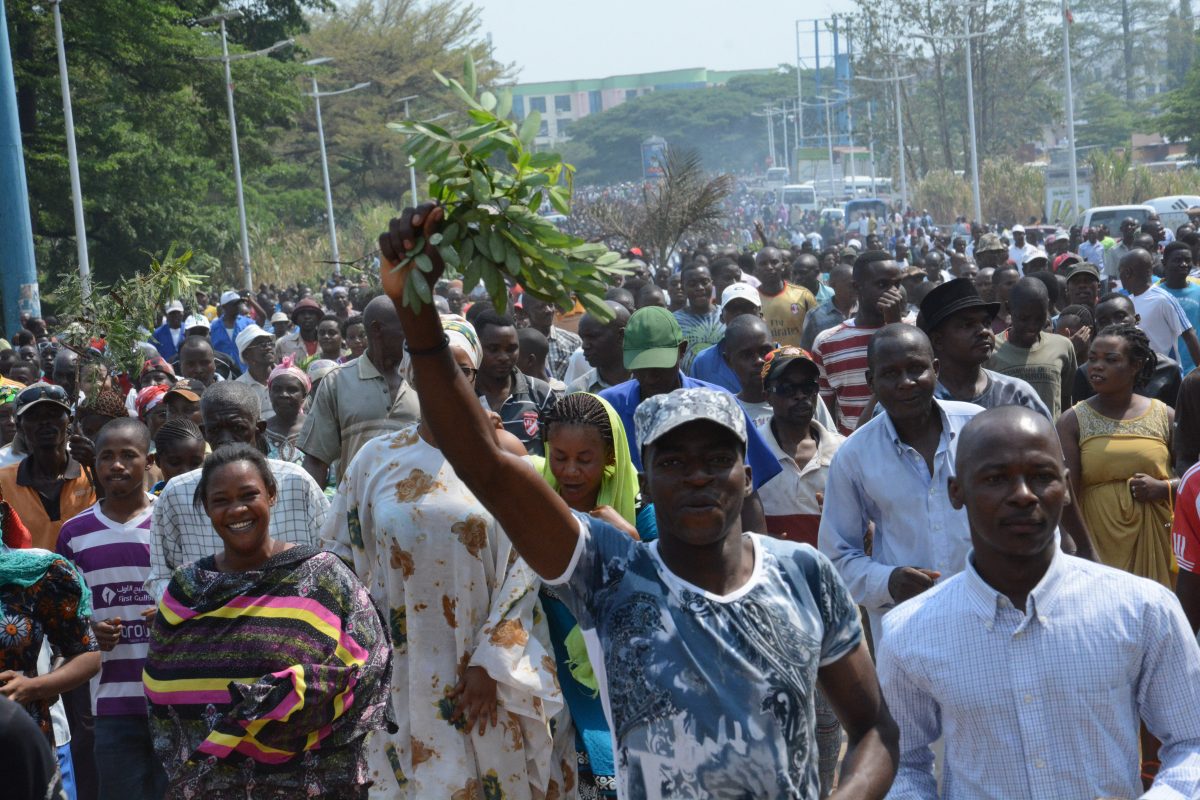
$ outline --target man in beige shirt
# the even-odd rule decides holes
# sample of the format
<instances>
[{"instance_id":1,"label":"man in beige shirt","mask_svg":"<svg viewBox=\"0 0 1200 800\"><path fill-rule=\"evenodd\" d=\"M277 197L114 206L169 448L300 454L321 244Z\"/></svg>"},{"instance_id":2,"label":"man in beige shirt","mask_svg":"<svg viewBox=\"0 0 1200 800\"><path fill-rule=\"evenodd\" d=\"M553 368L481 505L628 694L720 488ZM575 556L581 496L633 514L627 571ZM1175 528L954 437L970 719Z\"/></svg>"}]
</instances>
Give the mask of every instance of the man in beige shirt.
<instances>
[{"instance_id":1,"label":"man in beige shirt","mask_svg":"<svg viewBox=\"0 0 1200 800\"><path fill-rule=\"evenodd\" d=\"M314 397L296 446L305 454L303 467L321 485L325 485L329 466L337 461L337 477L339 481L356 452L371 438L403 427L419 420L420 410L416 393L400 374L399 368L403 358L404 334L392 303L385 295L369 302L363 313L368 343L365 354L336 368L323 379Z\"/></svg>"}]
</instances>

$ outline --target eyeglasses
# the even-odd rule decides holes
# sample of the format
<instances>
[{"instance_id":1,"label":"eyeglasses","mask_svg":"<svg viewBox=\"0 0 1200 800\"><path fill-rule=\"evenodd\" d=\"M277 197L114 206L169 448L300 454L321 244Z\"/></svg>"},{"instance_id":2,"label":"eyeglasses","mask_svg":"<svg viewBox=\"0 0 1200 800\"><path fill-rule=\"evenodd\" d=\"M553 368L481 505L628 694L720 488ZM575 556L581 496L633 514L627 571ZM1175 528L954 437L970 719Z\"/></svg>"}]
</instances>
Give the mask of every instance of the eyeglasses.
<instances>
[{"instance_id":1,"label":"eyeglasses","mask_svg":"<svg viewBox=\"0 0 1200 800\"><path fill-rule=\"evenodd\" d=\"M795 383L787 382L776 382L770 387L770 391L783 397L788 397L795 396L798 392L807 396L816 393L819 389L819 384L817 380L808 380Z\"/></svg>"},{"instance_id":2,"label":"eyeglasses","mask_svg":"<svg viewBox=\"0 0 1200 800\"><path fill-rule=\"evenodd\" d=\"M476 379L478 371L476 368L468 367L460 365L460 369L463 374L472 384Z\"/></svg>"}]
</instances>

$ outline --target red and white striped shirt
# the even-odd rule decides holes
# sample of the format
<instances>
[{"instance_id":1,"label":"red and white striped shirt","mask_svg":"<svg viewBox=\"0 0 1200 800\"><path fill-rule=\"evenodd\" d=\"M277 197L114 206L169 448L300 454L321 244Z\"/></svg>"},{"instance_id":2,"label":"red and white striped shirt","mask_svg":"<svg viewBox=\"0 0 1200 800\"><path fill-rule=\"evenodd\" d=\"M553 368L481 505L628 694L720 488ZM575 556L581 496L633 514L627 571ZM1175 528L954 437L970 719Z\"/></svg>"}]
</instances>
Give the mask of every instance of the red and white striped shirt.
<instances>
[{"instance_id":1,"label":"red and white striped shirt","mask_svg":"<svg viewBox=\"0 0 1200 800\"><path fill-rule=\"evenodd\" d=\"M819 369L820 393L827 406L832 407L836 402L839 433L848 436L853 432L871 397L871 391L867 385L865 374L868 366L867 348L871 338L880 327L859 327L852 316L840 324L819 334L814 343L812 354Z\"/></svg>"}]
</instances>

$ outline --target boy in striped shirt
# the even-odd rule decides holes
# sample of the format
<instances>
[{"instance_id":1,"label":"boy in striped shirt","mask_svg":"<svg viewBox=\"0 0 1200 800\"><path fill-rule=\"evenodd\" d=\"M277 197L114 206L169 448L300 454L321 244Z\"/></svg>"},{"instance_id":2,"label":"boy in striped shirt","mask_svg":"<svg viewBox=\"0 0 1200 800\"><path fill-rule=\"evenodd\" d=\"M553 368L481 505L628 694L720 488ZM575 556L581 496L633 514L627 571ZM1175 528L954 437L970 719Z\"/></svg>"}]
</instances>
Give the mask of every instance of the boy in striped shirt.
<instances>
[{"instance_id":1,"label":"boy in striped shirt","mask_svg":"<svg viewBox=\"0 0 1200 800\"><path fill-rule=\"evenodd\" d=\"M101 671L92 693L100 797L162 797L166 788L166 775L154 754L147 721L142 672L148 649L149 624L144 615L153 612L153 602L142 586L150 572L150 528L153 497L144 491L150 439L147 427L137 420L129 417L111 420L101 430L95 442L95 473L105 498L63 524L57 543L57 552L76 563L93 594L95 632L103 654Z\"/></svg>"},{"instance_id":2,"label":"boy in striped shirt","mask_svg":"<svg viewBox=\"0 0 1200 800\"><path fill-rule=\"evenodd\" d=\"M820 394L834 416L840 433L847 436L854 431L871 398L865 375L867 368L867 346L874 333L885 325L903 321L908 302L901 284L902 269L889 252L877 250L864 252L856 258L853 267L853 283L858 295L857 311L854 316L817 336L812 351L813 359L819 369Z\"/></svg>"}]
</instances>

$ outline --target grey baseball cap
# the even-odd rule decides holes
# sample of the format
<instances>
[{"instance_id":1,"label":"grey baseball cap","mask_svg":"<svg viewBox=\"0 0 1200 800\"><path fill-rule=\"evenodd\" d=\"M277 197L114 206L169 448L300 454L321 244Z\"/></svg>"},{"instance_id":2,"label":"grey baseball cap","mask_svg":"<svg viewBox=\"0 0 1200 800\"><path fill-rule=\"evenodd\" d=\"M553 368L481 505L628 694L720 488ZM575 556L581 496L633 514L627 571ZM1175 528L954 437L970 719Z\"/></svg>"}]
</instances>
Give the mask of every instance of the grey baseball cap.
<instances>
[{"instance_id":1,"label":"grey baseball cap","mask_svg":"<svg viewBox=\"0 0 1200 800\"><path fill-rule=\"evenodd\" d=\"M685 388L649 398L641 403L635 411L635 429L639 447L644 448L679 426L696 421L709 421L728 429L745 445L747 438L745 414L734 396L727 392L703 388Z\"/></svg>"}]
</instances>

